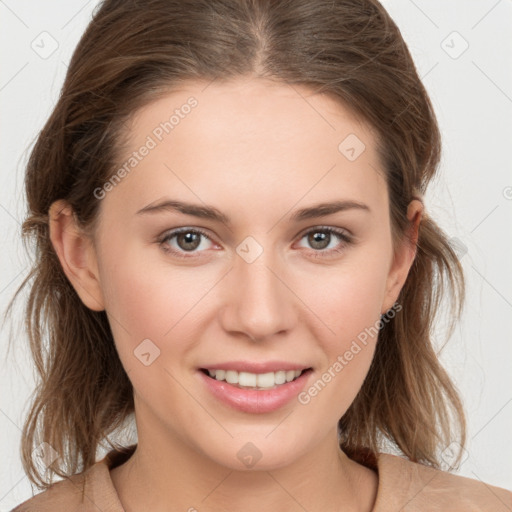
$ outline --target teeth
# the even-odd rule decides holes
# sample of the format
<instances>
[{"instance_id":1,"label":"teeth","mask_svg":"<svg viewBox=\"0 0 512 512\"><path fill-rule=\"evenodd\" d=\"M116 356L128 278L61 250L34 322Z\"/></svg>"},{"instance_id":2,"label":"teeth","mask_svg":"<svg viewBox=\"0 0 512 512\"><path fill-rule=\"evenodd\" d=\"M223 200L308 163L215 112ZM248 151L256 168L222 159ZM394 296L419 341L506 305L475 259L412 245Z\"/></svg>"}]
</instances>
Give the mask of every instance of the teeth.
<instances>
[{"instance_id":1,"label":"teeth","mask_svg":"<svg viewBox=\"0 0 512 512\"><path fill-rule=\"evenodd\" d=\"M227 370L226 373L225 378L226 382L230 383L231 384L238 384L239 379L239 375L238 372L231 370Z\"/></svg>"},{"instance_id":2,"label":"teeth","mask_svg":"<svg viewBox=\"0 0 512 512\"><path fill-rule=\"evenodd\" d=\"M257 377L257 383L258 387L263 388L269 388L274 386L275 384L275 374L274 372L271 372L263 374L258 374Z\"/></svg>"},{"instance_id":3,"label":"teeth","mask_svg":"<svg viewBox=\"0 0 512 512\"><path fill-rule=\"evenodd\" d=\"M275 373L275 375L274 380L276 385L284 384L286 381L286 372L284 371L279 371Z\"/></svg>"},{"instance_id":4,"label":"teeth","mask_svg":"<svg viewBox=\"0 0 512 512\"><path fill-rule=\"evenodd\" d=\"M225 381L231 384L246 388L269 389L286 382L290 382L301 375L302 370L295 370L271 372L262 374L258 374L247 372L239 372L232 370L224 370L218 369L216 370L208 370L208 374L213 378L220 381Z\"/></svg>"},{"instance_id":5,"label":"teeth","mask_svg":"<svg viewBox=\"0 0 512 512\"><path fill-rule=\"evenodd\" d=\"M237 382L240 386L251 387L255 387L257 384L258 381L258 385L262 385L259 382L259 378L262 377L252 373L244 372L240 372L238 375L238 382Z\"/></svg>"}]
</instances>

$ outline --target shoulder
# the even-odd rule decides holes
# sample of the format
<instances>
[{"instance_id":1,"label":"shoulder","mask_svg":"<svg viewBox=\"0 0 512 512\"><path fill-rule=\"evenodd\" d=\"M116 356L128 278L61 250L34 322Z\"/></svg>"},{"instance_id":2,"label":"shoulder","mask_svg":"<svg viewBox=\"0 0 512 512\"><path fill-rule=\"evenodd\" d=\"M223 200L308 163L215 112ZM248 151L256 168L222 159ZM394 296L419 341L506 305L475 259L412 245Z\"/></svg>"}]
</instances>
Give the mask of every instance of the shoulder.
<instances>
[{"instance_id":1,"label":"shoulder","mask_svg":"<svg viewBox=\"0 0 512 512\"><path fill-rule=\"evenodd\" d=\"M80 474L54 483L51 487L27 500L16 507L10 512L27 512L36 511L44 512L52 510L55 511L67 511L78 510L81 503L81 499L83 495L83 475Z\"/></svg>"},{"instance_id":2,"label":"shoulder","mask_svg":"<svg viewBox=\"0 0 512 512\"><path fill-rule=\"evenodd\" d=\"M113 486L105 459L96 463L86 471L64 479L55 483L48 489L30 498L16 507L10 512L96 512L100 510L116 512L123 510L117 500L117 495Z\"/></svg>"},{"instance_id":3,"label":"shoulder","mask_svg":"<svg viewBox=\"0 0 512 512\"><path fill-rule=\"evenodd\" d=\"M512 508L512 492L501 488L489 485L479 480L465 477L413 462L399 456L380 453L377 457L377 465L379 476L379 487L374 512L390 510L400 510L407 512L435 511L466 512L510 512Z\"/></svg>"}]
</instances>

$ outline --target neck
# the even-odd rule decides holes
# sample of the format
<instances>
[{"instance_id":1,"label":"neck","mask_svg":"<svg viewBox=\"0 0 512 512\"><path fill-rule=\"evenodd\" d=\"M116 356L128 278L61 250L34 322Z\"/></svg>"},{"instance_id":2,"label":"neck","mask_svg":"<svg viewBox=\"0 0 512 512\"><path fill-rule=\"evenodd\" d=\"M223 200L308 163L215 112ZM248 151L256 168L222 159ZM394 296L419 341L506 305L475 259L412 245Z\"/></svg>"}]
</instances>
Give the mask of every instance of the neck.
<instances>
[{"instance_id":1,"label":"neck","mask_svg":"<svg viewBox=\"0 0 512 512\"><path fill-rule=\"evenodd\" d=\"M332 432L317 445L316 449L297 458L288 464L272 470L237 470L221 465L177 439L170 437L162 438L138 424L138 443L135 452L125 463L111 470L111 477L124 509L128 512L140 510L165 511L200 511L219 512L223 510L241 510L245 512L268 511L292 512L300 509L313 512L341 510L346 511L371 511L375 501L378 481L376 473L348 458L338 447L336 431Z\"/></svg>"}]
</instances>

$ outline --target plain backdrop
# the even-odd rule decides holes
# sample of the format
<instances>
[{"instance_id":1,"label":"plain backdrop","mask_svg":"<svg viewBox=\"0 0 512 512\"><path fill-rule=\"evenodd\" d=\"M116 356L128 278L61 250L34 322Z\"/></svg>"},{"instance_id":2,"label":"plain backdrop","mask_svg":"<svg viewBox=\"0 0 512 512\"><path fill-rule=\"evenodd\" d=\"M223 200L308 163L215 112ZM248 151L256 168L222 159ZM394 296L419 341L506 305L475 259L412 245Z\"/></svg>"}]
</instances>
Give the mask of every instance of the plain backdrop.
<instances>
[{"instance_id":1,"label":"plain backdrop","mask_svg":"<svg viewBox=\"0 0 512 512\"><path fill-rule=\"evenodd\" d=\"M461 321L439 356L462 393L468 419L468 445L459 474L512 490L512 458L510 453L512 424L512 229L512 156L512 6L511 0L385 0L383 4L397 23L410 49L420 74L433 102L443 135L443 154L440 175L426 196L427 209L449 235L461 259L468 281L467 304ZM0 69L1 146L0 157L0 313L28 271L28 261L21 242L20 229L25 212L23 192L23 174L30 148L57 100L70 57L98 1L72 0L0 0L0 43L2 51ZM15 331L14 349L7 358L6 351L10 322L1 330L0 477L0 511L8 511L32 495L33 490L22 469L19 451L22 425L27 413L34 379L23 330ZM444 322L440 318L438 343L441 348ZM14 316L14 327L22 321L19 306Z\"/></svg>"}]
</instances>

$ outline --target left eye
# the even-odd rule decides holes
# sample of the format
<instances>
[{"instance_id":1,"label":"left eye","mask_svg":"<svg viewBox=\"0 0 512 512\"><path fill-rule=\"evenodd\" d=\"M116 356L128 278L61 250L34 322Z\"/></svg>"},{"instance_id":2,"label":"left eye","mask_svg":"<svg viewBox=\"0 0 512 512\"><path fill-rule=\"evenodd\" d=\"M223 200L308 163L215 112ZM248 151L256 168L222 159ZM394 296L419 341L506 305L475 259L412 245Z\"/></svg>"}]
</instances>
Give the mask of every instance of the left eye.
<instances>
[{"instance_id":1,"label":"left eye","mask_svg":"<svg viewBox=\"0 0 512 512\"><path fill-rule=\"evenodd\" d=\"M325 253L338 252L342 250L344 245L351 243L351 238L345 231L329 227L321 227L312 229L307 232L302 236L301 240L305 238L312 248L317 252ZM333 234L334 238L338 238L342 242L334 243L334 246L328 247L333 240Z\"/></svg>"},{"instance_id":2,"label":"left eye","mask_svg":"<svg viewBox=\"0 0 512 512\"><path fill-rule=\"evenodd\" d=\"M187 257L189 256L183 256L183 252L187 253L188 252L194 251L201 246L201 237L203 237L210 241L211 241L210 237L204 232L202 230L186 228L181 228L168 233L159 241L163 249L179 256ZM174 238L178 247L177 248L170 243Z\"/></svg>"},{"instance_id":3,"label":"left eye","mask_svg":"<svg viewBox=\"0 0 512 512\"><path fill-rule=\"evenodd\" d=\"M159 242L164 250L177 256L186 258L194 256L194 253L199 252L207 248L203 247L202 238L213 243L207 233L197 228L180 228L167 233ZM343 230L330 227L318 227L309 230L301 236L300 240L306 239L316 256L322 256L333 253L342 251L345 246L351 243L352 239L350 235ZM186 252L192 255L187 257ZM330 244L334 241L334 245Z\"/></svg>"}]
</instances>

